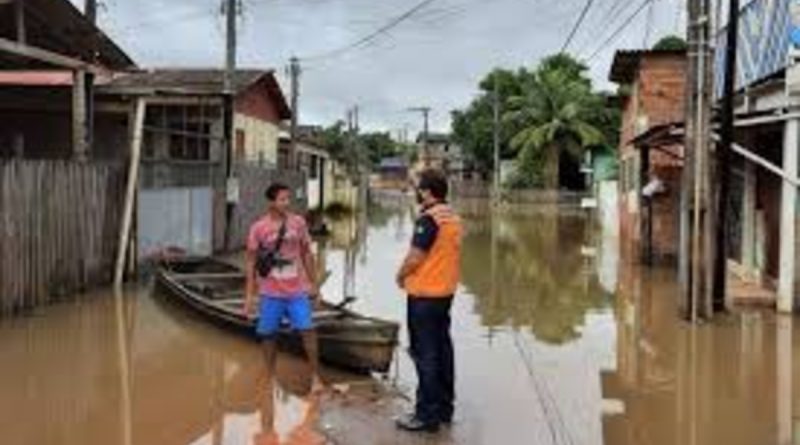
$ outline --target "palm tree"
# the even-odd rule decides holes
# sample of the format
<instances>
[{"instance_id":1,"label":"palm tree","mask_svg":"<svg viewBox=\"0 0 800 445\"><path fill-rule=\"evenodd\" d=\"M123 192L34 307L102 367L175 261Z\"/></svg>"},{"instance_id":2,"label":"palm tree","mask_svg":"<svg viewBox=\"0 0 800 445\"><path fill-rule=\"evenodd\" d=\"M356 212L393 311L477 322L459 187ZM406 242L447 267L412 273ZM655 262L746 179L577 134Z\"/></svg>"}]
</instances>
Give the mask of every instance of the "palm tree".
<instances>
[{"instance_id":1,"label":"palm tree","mask_svg":"<svg viewBox=\"0 0 800 445\"><path fill-rule=\"evenodd\" d=\"M599 96L591 92L591 84L584 78L562 68L544 65L525 81L522 94L511 99L511 110L505 117L515 122L520 130L511 141L512 146L519 151L518 164L525 174L536 174L531 170L538 160L544 158L543 184L549 189L559 189L559 163L562 155L567 154L579 159L586 147L601 144L606 140L603 133L593 122L598 110L604 106Z\"/></svg>"}]
</instances>

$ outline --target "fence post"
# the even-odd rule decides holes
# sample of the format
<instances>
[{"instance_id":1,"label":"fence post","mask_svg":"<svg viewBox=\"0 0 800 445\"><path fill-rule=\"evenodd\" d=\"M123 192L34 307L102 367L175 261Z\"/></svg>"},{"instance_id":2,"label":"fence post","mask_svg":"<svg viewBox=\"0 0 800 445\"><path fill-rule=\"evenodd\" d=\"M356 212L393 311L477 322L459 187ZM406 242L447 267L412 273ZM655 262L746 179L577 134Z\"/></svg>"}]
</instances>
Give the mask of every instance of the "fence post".
<instances>
[{"instance_id":1,"label":"fence post","mask_svg":"<svg viewBox=\"0 0 800 445\"><path fill-rule=\"evenodd\" d=\"M144 123L146 110L146 103L144 98L138 98L136 101L131 144L131 155L122 222L120 230L119 242L114 277L114 283L115 287L121 286L123 279L126 254L129 243L136 191L138 183L138 175Z\"/></svg>"}]
</instances>

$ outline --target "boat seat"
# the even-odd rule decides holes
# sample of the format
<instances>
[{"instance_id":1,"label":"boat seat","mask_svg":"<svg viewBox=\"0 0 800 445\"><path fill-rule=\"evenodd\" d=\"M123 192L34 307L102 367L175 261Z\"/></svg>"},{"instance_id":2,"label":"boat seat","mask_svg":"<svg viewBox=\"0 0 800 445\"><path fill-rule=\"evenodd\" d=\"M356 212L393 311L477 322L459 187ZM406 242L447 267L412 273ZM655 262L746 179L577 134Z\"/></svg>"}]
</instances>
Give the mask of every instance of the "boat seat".
<instances>
[{"instance_id":1,"label":"boat seat","mask_svg":"<svg viewBox=\"0 0 800 445\"><path fill-rule=\"evenodd\" d=\"M230 298L226 299L218 299L210 300L216 303L228 306L243 306L244 304L244 299L242 298Z\"/></svg>"},{"instance_id":2,"label":"boat seat","mask_svg":"<svg viewBox=\"0 0 800 445\"><path fill-rule=\"evenodd\" d=\"M341 311L329 310L322 310L320 311L316 311L312 314L314 319L318 319L339 318L345 316Z\"/></svg>"},{"instance_id":3,"label":"boat seat","mask_svg":"<svg viewBox=\"0 0 800 445\"><path fill-rule=\"evenodd\" d=\"M245 274L241 272L219 272L217 273L173 273L172 276L179 280L185 280L189 279L194 280L202 280L225 279L238 279L245 278Z\"/></svg>"}]
</instances>

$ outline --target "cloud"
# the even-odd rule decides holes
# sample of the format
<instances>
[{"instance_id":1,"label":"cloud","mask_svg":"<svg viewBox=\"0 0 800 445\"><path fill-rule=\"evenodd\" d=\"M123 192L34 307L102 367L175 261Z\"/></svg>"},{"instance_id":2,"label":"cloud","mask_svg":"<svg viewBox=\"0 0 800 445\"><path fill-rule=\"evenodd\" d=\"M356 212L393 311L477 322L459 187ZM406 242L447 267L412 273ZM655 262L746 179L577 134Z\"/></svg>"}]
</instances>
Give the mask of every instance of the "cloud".
<instances>
[{"instance_id":1,"label":"cloud","mask_svg":"<svg viewBox=\"0 0 800 445\"><path fill-rule=\"evenodd\" d=\"M364 47L328 59L316 60L312 57L350 44L413 6L417 0L245 0L239 35L239 62L241 66L277 68L281 74L291 55L311 58L303 64L300 116L307 123L329 123L344 116L346 108L358 104L362 110L362 128L396 130L408 123L413 132L421 128L421 117L405 110L411 106L432 106L432 129L448 130L450 110L467 105L477 91L477 82L496 65L512 68L534 65L540 58L558 51L581 8L583 2L543 0L437 0L418 14ZM222 66L224 58L224 29L219 0L103 0L99 24L143 66ZM632 25L588 64L597 86L611 88L606 79L614 48L641 48L650 23L649 44L665 34L682 30L682 0L655 0L652 15L643 12ZM570 49L587 57L640 2L628 0L598 0ZM623 12L608 16L615 4Z\"/></svg>"}]
</instances>

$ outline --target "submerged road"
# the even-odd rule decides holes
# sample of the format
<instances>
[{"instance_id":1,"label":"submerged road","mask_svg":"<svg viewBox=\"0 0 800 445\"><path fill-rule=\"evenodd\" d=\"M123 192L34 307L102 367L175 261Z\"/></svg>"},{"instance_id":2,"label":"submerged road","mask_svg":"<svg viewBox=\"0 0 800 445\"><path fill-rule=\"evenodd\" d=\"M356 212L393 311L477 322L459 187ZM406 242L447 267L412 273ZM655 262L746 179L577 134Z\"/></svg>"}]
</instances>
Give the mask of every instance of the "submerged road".
<instances>
[{"instance_id":1,"label":"submerged road","mask_svg":"<svg viewBox=\"0 0 800 445\"><path fill-rule=\"evenodd\" d=\"M414 373L403 344L392 372L386 379L367 380L328 369L326 376L343 393L317 401L304 397L308 384L303 361L287 355L279 358L279 379L271 388L264 380L260 352L256 344L213 327L186 311L165 303L145 284L129 288L121 301L99 292L81 297L78 302L53 306L28 317L0 321L0 350L3 358L0 379L0 443L12 445L134 444L151 445L249 444L271 424L281 444L381 445L386 444L565 445L792 444L799 385L793 385L797 331L792 319L757 313L735 314L705 327L691 328L678 321L675 306L676 283L670 270L641 271L625 261L612 230L601 229L580 212L538 208L494 214L481 202L460 206L466 223L462 285L452 314L457 363L457 412L454 426L434 436L417 437L394 431L391 416L398 414L413 394ZM323 291L332 302L349 295L358 296L354 309L378 316L403 320L406 304L392 277L411 236L413 209L396 205L371 208L366 214L333 223L333 236L318 249L331 276Z\"/></svg>"}]
</instances>

